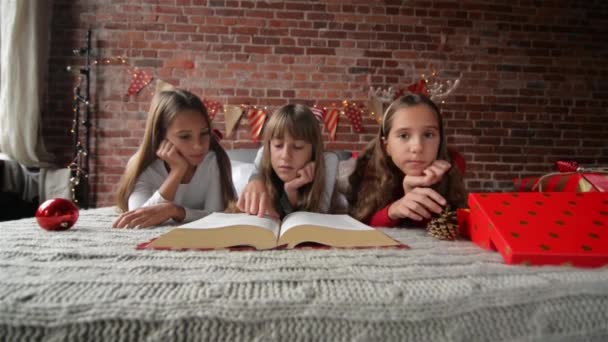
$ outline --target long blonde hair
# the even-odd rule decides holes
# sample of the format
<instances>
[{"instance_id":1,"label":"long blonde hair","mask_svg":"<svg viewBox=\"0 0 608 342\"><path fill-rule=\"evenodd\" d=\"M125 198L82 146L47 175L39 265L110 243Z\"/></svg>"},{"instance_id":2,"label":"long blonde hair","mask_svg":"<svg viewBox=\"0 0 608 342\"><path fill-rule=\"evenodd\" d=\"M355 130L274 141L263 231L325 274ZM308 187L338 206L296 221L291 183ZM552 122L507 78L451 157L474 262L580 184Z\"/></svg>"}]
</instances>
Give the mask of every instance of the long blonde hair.
<instances>
[{"instance_id":1,"label":"long blonde hair","mask_svg":"<svg viewBox=\"0 0 608 342\"><path fill-rule=\"evenodd\" d=\"M402 182L405 175L394 163L386 151L384 141L392 129L395 113L402 109L419 105L426 105L436 114L440 136L440 143L436 159L446 160L452 164L445 137L442 117L439 109L434 102L424 95L410 94L399 98L390 105L384 116L383 122L376 136L367 146L356 162L355 170L349 178L349 188L347 195L351 208L350 215L362 221L368 221L373 213L404 196ZM446 198L447 202L453 209L465 207L466 203L466 193L462 176L458 168L453 166L439 183L430 187Z\"/></svg>"},{"instance_id":2,"label":"long blonde hair","mask_svg":"<svg viewBox=\"0 0 608 342\"><path fill-rule=\"evenodd\" d=\"M275 111L264 128L264 150L260 170L262 176L271 201L282 217L286 213L281 213L280 200L280 195L283 191L284 184L271 167L271 139L283 139L287 132L295 140L303 140L312 145L312 159L315 163L315 171L313 181L299 189L300 199L294 209L312 212L319 212L321 200L325 186L325 177L324 152L321 132L316 118L309 108L300 104L288 104Z\"/></svg>"},{"instance_id":3,"label":"long blonde hair","mask_svg":"<svg viewBox=\"0 0 608 342\"><path fill-rule=\"evenodd\" d=\"M129 163L119 185L119 189L117 193L117 207L123 211L128 211L128 199L134 188L136 181L144 170L157 159L156 152L161 142L165 138L167 129L178 113L189 110L200 112L211 131L211 122L205 106L197 96L185 90L176 89L161 92L155 95L152 101L146 124L143 140L138 150ZM220 178L224 208L228 205L229 201L234 201L236 196L232 180L231 166L228 156L215 135L211 132L210 151L215 152L220 173Z\"/></svg>"}]
</instances>

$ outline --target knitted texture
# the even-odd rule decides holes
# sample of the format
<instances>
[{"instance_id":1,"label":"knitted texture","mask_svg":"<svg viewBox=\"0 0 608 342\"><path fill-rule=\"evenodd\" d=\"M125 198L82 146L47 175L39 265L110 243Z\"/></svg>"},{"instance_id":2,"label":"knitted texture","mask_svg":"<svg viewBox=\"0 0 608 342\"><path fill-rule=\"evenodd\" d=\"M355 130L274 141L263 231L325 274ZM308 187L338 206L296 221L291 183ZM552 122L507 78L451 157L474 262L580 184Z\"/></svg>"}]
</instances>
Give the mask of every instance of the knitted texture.
<instances>
[{"instance_id":1,"label":"knitted texture","mask_svg":"<svg viewBox=\"0 0 608 342\"><path fill-rule=\"evenodd\" d=\"M168 231L171 227L137 230L109 229L117 215L111 207L82 212L76 226L66 232L48 232L38 228L34 218L0 223L0 341L44 340L61 341L189 341L214 340L281 341L304 340L344 341L501 341L505 340L606 341L608 337L608 268L587 270L565 267L506 266L498 253L485 251L466 241L443 241L427 236L425 229L384 229L386 233L409 245L411 249L308 250L179 252L135 249L136 245Z\"/></svg>"}]
</instances>

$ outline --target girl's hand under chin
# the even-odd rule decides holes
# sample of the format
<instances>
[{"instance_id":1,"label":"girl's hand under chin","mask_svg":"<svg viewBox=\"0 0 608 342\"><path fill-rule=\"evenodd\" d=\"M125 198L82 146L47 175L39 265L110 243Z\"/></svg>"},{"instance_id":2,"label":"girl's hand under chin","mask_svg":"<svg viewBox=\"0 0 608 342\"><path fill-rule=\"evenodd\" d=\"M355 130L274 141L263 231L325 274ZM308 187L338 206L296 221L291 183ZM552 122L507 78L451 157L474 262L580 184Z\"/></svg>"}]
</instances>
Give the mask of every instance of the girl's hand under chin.
<instances>
[{"instance_id":1,"label":"girl's hand under chin","mask_svg":"<svg viewBox=\"0 0 608 342\"><path fill-rule=\"evenodd\" d=\"M284 184L284 189L291 205L295 205L298 201L298 194L297 190L301 187L307 184L312 182L315 171L315 162L309 162L301 169L297 171L296 177L292 180Z\"/></svg>"},{"instance_id":2,"label":"girl's hand under chin","mask_svg":"<svg viewBox=\"0 0 608 342\"><path fill-rule=\"evenodd\" d=\"M308 162L302 169L298 170L295 178L289 181L284 184L284 188L286 192L294 191L307 184L312 182L315 170L315 162Z\"/></svg>"},{"instance_id":3,"label":"girl's hand under chin","mask_svg":"<svg viewBox=\"0 0 608 342\"><path fill-rule=\"evenodd\" d=\"M403 189L406 194L412 190L417 187L429 187L439 182L442 178L445 173L451 168L451 164L444 160L435 160L423 171L422 175L405 175L403 182Z\"/></svg>"},{"instance_id":4,"label":"girl's hand under chin","mask_svg":"<svg viewBox=\"0 0 608 342\"><path fill-rule=\"evenodd\" d=\"M174 144L167 139L164 139L161 143L156 153L158 158L162 160L167 163L171 171L180 171L185 172L188 168L188 162L177 149Z\"/></svg>"}]
</instances>

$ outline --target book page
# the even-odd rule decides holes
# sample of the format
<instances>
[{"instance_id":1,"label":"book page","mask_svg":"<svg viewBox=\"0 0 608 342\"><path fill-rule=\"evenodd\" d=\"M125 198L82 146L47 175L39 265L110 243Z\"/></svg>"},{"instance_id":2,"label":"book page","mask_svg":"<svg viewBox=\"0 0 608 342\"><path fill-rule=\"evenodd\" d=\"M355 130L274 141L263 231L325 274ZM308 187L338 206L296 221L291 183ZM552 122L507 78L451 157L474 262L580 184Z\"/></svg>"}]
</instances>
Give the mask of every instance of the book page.
<instances>
[{"instance_id":1,"label":"book page","mask_svg":"<svg viewBox=\"0 0 608 342\"><path fill-rule=\"evenodd\" d=\"M303 225L310 225L333 228L336 229L354 231L364 231L375 230L348 215L339 215L315 213L301 211L299 212L294 212L286 216L283 220L281 227L281 235L285 234L289 229Z\"/></svg>"},{"instance_id":2,"label":"book page","mask_svg":"<svg viewBox=\"0 0 608 342\"><path fill-rule=\"evenodd\" d=\"M214 213L199 220L178 227L160 236L148 244L149 248L172 249L220 249L239 246L249 246L259 249L271 249L275 247L278 239L279 221L268 218L262 218L246 214L234 214Z\"/></svg>"},{"instance_id":3,"label":"book page","mask_svg":"<svg viewBox=\"0 0 608 342\"><path fill-rule=\"evenodd\" d=\"M296 212L284 217L282 225L278 245L293 248L299 244L308 242L317 243L329 246L346 248L363 247L379 247L398 246L402 244L388 236L382 232L362 223L347 215L337 215L302 212Z\"/></svg>"},{"instance_id":4,"label":"book page","mask_svg":"<svg viewBox=\"0 0 608 342\"><path fill-rule=\"evenodd\" d=\"M178 228L199 229L209 229L222 228L236 226L256 226L271 231L273 235L278 236L280 228L280 224L278 220L265 217L260 218L260 217L243 213L236 213L232 214L222 213L213 213L203 218L180 226Z\"/></svg>"}]
</instances>

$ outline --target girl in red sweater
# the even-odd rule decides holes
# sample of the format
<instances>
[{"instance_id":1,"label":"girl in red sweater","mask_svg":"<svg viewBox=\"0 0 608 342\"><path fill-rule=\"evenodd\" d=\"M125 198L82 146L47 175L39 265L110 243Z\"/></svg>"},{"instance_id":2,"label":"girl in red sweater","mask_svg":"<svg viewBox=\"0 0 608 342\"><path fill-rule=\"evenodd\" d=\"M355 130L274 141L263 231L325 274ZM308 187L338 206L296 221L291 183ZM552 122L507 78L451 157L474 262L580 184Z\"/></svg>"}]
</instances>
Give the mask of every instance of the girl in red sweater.
<instances>
[{"instance_id":1,"label":"girl in red sweater","mask_svg":"<svg viewBox=\"0 0 608 342\"><path fill-rule=\"evenodd\" d=\"M430 219L433 214L439 214L447 204L453 209L464 207L466 203L466 193L460 170L451 166L452 161L463 166L463 160L453 161L447 150L441 115L437 106L426 96L411 93L396 100L387 109L378 134L369 144L357 160L355 169L349 178L350 187L347 196L351 205L350 215L372 226L390 227L399 225L405 218L419 223Z\"/></svg>"}]
</instances>

